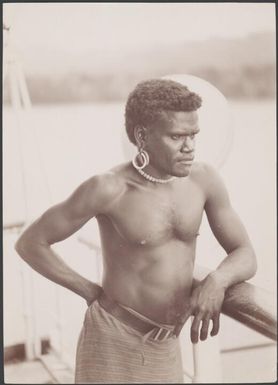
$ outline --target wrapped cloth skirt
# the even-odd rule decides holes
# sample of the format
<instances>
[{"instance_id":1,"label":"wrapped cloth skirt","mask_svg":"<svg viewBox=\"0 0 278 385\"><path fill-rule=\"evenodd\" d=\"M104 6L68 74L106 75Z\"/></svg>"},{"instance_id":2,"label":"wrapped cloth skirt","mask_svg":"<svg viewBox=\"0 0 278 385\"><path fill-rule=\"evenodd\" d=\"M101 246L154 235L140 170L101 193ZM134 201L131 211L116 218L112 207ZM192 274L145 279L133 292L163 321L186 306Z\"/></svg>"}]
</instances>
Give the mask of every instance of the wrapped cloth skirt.
<instances>
[{"instance_id":1,"label":"wrapped cloth skirt","mask_svg":"<svg viewBox=\"0 0 278 385\"><path fill-rule=\"evenodd\" d=\"M86 312L82 330L79 337L76 354L75 383L81 384L146 383L183 383L183 372L179 339L174 336L171 336L163 340L156 340L151 337L152 332L142 333L116 318L102 307L96 299L88 308ZM147 318L134 311L132 311L140 317L147 321ZM151 320L152 325L156 324Z\"/></svg>"}]
</instances>

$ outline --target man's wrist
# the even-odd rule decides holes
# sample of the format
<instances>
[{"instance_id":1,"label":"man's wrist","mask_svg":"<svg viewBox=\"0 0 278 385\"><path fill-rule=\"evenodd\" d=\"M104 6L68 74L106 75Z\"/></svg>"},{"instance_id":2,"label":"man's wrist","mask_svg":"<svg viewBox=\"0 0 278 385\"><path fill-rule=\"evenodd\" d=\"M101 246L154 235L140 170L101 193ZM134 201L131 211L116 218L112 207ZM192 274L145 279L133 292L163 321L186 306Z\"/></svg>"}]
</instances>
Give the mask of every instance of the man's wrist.
<instances>
[{"instance_id":1,"label":"man's wrist","mask_svg":"<svg viewBox=\"0 0 278 385\"><path fill-rule=\"evenodd\" d=\"M80 284L79 289L77 293L79 295L83 298L88 302L92 302L95 298L97 298L100 293L101 289L101 287L95 283L91 281L84 278L83 278L81 283L80 281Z\"/></svg>"},{"instance_id":2,"label":"man's wrist","mask_svg":"<svg viewBox=\"0 0 278 385\"><path fill-rule=\"evenodd\" d=\"M218 270L216 270L212 272L207 276L217 285L217 287L221 288L225 290L229 287L229 283L227 277L225 277L223 273L222 273Z\"/></svg>"}]
</instances>

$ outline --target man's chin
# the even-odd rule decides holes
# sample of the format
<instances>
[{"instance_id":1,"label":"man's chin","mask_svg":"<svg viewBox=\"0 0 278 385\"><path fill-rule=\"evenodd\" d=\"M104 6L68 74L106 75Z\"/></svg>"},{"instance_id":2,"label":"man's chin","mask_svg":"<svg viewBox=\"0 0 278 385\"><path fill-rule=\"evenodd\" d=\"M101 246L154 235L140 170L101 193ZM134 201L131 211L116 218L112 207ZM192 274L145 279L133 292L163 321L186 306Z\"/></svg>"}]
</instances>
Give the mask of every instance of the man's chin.
<instances>
[{"instance_id":1,"label":"man's chin","mask_svg":"<svg viewBox=\"0 0 278 385\"><path fill-rule=\"evenodd\" d=\"M174 176L179 177L185 177L189 175L191 171L192 165L187 165L189 166L184 166L179 168L179 169L176 168L173 173Z\"/></svg>"},{"instance_id":2,"label":"man's chin","mask_svg":"<svg viewBox=\"0 0 278 385\"><path fill-rule=\"evenodd\" d=\"M173 174L174 176L179 177L186 177L190 174L191 170L192 169L187 169L189 170L185 170L181 172L182 171L178 172L175 172L175 174Z\"/></svg>"}]
</instances>

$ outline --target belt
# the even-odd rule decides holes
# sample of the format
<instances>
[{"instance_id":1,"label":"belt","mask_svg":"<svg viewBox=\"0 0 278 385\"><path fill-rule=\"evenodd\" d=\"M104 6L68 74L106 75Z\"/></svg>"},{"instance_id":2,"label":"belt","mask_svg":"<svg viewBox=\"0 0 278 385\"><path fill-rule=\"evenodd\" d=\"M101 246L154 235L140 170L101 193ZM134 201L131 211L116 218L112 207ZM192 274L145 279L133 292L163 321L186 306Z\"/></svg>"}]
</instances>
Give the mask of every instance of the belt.
<instances>
[{"instance_id":1,"label":"belt","mask_svg":"<svg viewBox=\"0 0 278 385\"><path fill-rule=\"evenodd\" d=\"M106 295L102 290L102 292L98 299L97 299L101 307L105 309L109 313L122 322L140 332L144 334L149 333L152 329L153 333L150 333L149 338L156 340L160 340L158 341L164 340L174 335L172 330L170 330L164 327L156 326L138 317L123 307L115 301L110 298L106 296Z\"/></svg>"}]
</instances>

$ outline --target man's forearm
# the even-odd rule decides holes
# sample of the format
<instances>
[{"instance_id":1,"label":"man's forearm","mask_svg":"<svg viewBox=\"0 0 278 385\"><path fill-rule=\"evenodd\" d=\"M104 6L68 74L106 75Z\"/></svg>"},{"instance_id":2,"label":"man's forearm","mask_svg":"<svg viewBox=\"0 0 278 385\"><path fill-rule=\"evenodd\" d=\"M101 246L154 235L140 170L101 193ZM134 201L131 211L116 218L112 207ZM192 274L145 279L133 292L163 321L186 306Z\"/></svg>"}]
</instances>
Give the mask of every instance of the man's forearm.
<instances>
[{"instance_id":1,"label":"man's forearm","mask_svg":"<svg viewBox=\"0 0 278 385\"><path fill-rule=\"evenodd\" d=\"M257 267L256 258L252 247L245 246L247 247L241 247L235 250L228 254L226 258L222 261L215 271L209 274L213 279L226 289L234 284L242 282L251 278L256 273Z\"/></svg>"},{"instance_id":2,"label":"man's forearm","mask_svg":"<svg viewBox=\"0 0 278 385\"><path fill-rule=\"evenodd\" d=\"M16 245L16 250L18 253L32 268L45 277L58 284L78 294L88 302L96 295L99 290L99 286L96 284L83 277L67 265L59 255L57 255L49 245L33 244L24 245L19 242Z\"/></svg>"}]
</instances>

